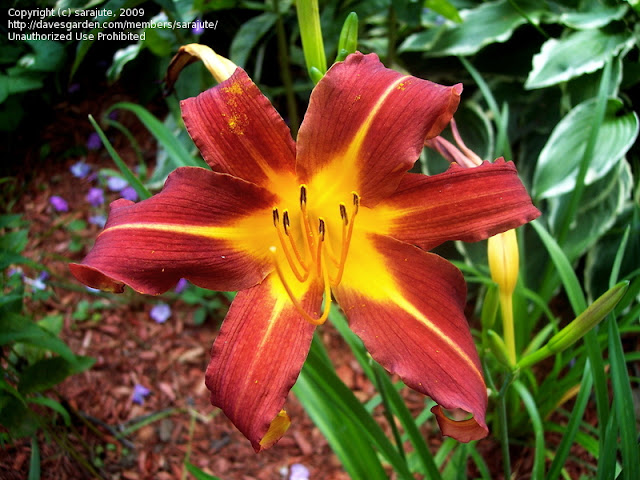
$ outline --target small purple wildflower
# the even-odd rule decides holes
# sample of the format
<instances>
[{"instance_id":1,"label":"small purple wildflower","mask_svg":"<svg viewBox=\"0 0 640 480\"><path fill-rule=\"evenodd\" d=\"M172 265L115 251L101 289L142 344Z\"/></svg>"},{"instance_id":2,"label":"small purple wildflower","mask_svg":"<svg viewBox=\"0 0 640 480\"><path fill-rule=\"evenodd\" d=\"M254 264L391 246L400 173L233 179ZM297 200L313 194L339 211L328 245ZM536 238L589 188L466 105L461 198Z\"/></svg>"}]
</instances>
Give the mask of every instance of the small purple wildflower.
<instances>
[{"instance_id":1,"label":"small purple wildflower","mask_svg":"<svg viewBox=\"0 0 640 480\"><path fill-rule=\"evenodd\" d=\"M145 399L151 392L149 389L140 384L135 384L132 395L132 401L137 404L142 405Z\"/></svg>"},{"instance_id":2,"label":"small purple wildflower","mask_svg":"<svg viewBox=\"0 0 640 480\"><path fill-rule=\"evenodd\" d=\"M138 200L138 195L134 188L129 186L126 187L120 191L120 195L124 198L131 201L135 201L134 202Z\"/></svg>"},{"instance_id":3,"label":"small purple wildflower","mask_svg":"<svg viewBox=\"0 0 640 480\"><path fill-rule=\"evenodd\" d=\"M74 83L70 85L69 86L67 91L71 94L77 92L81 89L81 87L79 83Z\"/></svg>"},{"instance_id":4,"label":"small purple wildflower","mask_svg":"<svg viewBox=\"0 0 640 480\"><path fill-rule=\"evenodd\" d=\"M108 118L112 120L116 120L118 117L118 110L113 110L108 114Z\"/></svg>"},{"instance_id":5,"label":"small purple wildflower","mask_svg":"<svg viewBox=\"0 0 640 480\"><path fill-rule=\"evenodd\" d=\"M174 289L174 292L178 294L182 293L187 287L188 287L189 283L185 278L181 278L177 283Z\"/></svg>"},{"instance_id":6,"label":"small purple wildflower","mask_svg":"<svg viewBox=\"0 0 640 480\"><path fill-rule=\"evenodd\" d=\"M71 166L70 170L73 175L78 178L84 178L88 176L92 168L82 160L78 161L78 162Z\"/></svg>"},{"instance_id":7,"label":"small purple wildflower","mask_svg":"<svg viewBox=\"0 0 640 480\"><path fill-rule=\"evenodd\" d=\"M20 275L21 277L25 275L24 274L22 268L18 266L19 267L10 267L7 271L7 276L10 277L14 275Z\"/></svg>"},{"instance_id":8,"label":"small purple wildflower","mask_svg":"<svg viewBox=\"0 0 640 480\"><path fill-rule=\"evenodd\" d=\"M95 207L102 205L105 201L104 197L104 193L102 189L96 187L92 187L89 191L86 197L87 202L91 205Z\"/></svg>"},{"instance_id":9,"label":"small purple wildflower","mask_svg":"<svg viewBox=\"0 0 640 480\"><path fill-rule=\"evenodd\" d=\"M106 216L101 214L97 214L99 215L93 215L89 217L89 223L104 228L105 225L107 220Z\"/></svg>"},{"instance_id":10,"label":"small purple wildflower","mask_svg":"<svg viewBox=\"0 0 640 480\"><path fill-rule=\"evenodd\" d=\"M102 146L102 142L99 135L95 132L94 132L89 135L89 136L86 143L86 146L88 150L97 150Z\"/></svg>"},{"instance_id":11,"label":"small purple wildflower","mask_svg":"<svg viewBox=\"0 0 640 480\"><path fill-rule=\"evenodd\" d=\"M307 467L299 463L295 463L290 466L289 473L289 480L308 480L310 473Z\"/></svg>"},{"instance_id":12,"label":"small purple wildflower","mask_svg":"<svg viewBox=\"0 0 640 480\"><path fill-rule=\"evenodd\" d=\"M128 182L124 179L120 177L114 176L107 178L107 186L111 191L115 192L119 192L128 186Z\"/></svg>"},{"instance_id":13,"label":"small purple wildflower","mask_svg":"<svg viewBox=\"0 0 640 480\"><path fill-rule=\"evenodd\" d=\"M46 289L46 285L45 281L48 279L49 275L48 273L43 271L36 279L33 279L25 276L23 279L24 283L30 286L33 291L42 291Z\"/></svg>"},{"instance_id":14,"label":"small purple wildflower","mask_svg":"<svg viewBox=\"0 0 640 480\"><path fill-rule=\"evenodd\" d=\"M170 306L164 303L159 303L152 308L150 312L150 317L157 323L161 324L166 322L170 318L172 313Z\"/></svg>"},{"instance_id":15,"label":"small purple wildflower","mask_svg":"<svg viewBox=\"0 0 640 480\"><path fill-rule=\"evenodd\" d=\"M67 212L69 209L68 203L61 197L56 195L50 197L49 201L50 203L57 212Z\"/></svg>"},{"instance_id":16,"label":"small purple wildflower","mask_svg":"<svg viewBox=\"0 0 640 480\"><path fill-rule=\"evenodd\" d=\"M204 24L199 19L194 22L192 30L192 34L195 35L200 35L205 32Z\"/></svg>"}]
</instances>

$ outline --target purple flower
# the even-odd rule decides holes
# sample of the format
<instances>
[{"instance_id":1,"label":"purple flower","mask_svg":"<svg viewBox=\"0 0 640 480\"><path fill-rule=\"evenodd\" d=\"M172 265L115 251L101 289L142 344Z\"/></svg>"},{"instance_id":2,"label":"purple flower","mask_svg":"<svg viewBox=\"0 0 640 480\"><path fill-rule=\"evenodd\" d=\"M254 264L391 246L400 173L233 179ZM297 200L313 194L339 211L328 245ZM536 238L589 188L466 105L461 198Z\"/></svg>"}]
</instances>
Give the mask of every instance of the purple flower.
<instances>
[{"instance_id":1,"label":"purple flower","mask_svg":"<svg viewBox=\"0 0 640 480\"><path fill-rule=\"evenodd\" d=\"M205 30L204 25L200 20L196 20L193 24L192 30L192 34L195 35L201 35Z\"/></svg>"},{"instance_id":2,"label":"purple flower","mask_svg":"<svg viewBox=\"0 0 640 480\"><path fill-rule=\"evenodd\" d=\"M120 177L114 176L107 178L107 185L110 190L114 192L119 192L128 186L128 182L124 179Z\"/></svg>"},{"instance_id":3,"label":"purple flower","mask_svg":"<svg viewBox=\"0 0 640 480\"><path fill-rule=\"evenodd\" d=\"M69 85L68 89L68 93L73 93L78 92L81 88L80 84L76 83L72 83L74 84Z\"/></svg>"},{"instance_id":4,"label":"purple flower","mask_svg":"<svg viewBox=\"0 0 640 480\"><path fill-rule=\"evenodd\" d=\"M69 209L68 203L61 197L56 195L50 197L49 201L56 211L61 212L67 212Z\"/></svg>"},{"instance_id":5,"label":"purple flower","mask_svg":"<svg viewBox=\"0 0 640 480\"><path fill-rule=\"evenodd\" d=\"M124 198L131 201L135 201L134 202L138 200L138 195L134 188L129 186L126 187L120 191L120 195Z\"/></svg>"},{"instance_id":6,"label":"purple flower","mask_svg":"<svg viewBox=\"0 0 640 480\"><path fill-rule=\"evenodd\" d=\"M150 312L150 317L157 323L161 324L166 322L170 318L172 313L170 306L164 303L159 303L152 308Z\"/></svg>"},{"instance_id":7,"label":"purple flower","mask_svg":"<svg viewBox=\"0 0 640 480\"><path fill-rule=\"evenodd\" d=\"M92 187L89 191L86 197L87 202L91 205L95 207L102 205L104 202L104 193L102 189L96 187Z\"/></svg>"},{"instance_id":8,"label":"purple flower","mask_svg":"<svg viewBox=\"0 0 640 480\"><path fill-rule=\"evenodd\" d=\"M102 146L102 142L99 135L95 132L94 132L89 135L89 136L86 143L86 146L88 150L97 150Z\"/></svg>"},{"instance_id":9,"label":"purple flower","mask_svg":"<svg viewBox=\"0 0 640 480\"><path fill-rule=\"evenodd\" d=\"M108 114L108 118L112 120L116 120L118 116L118 110L113 110Z\"/></svg>"},{"instance_id":10,"label":"purple flower","mask_svg":"<svg viewBox=\"0 0 640 480\"><path fill-rule=\"evenodd\" d=\"M178 294L182 293L187 287L188 287L189 283L185 278L181 278L177 283L174 289L174 292Z\"/></svg>"},{"instance_id":11,"label":"purple flower","mask_svg":"<svg viewBox=\"0 0 640 480\"><path fill-rule=\"evenodd\" d=\"M78 161L78 162L71 166L70 170L73 175L78 178L84 178L91 172L91 167L82 160Z\"/></svg>"},{"instance_id":12,"label":"purple flower","mask_svg":"<svg viewBox=\"0 0 640 480\"><path fill-rule=\"evenodd\" d=\"M152 392L141 384L135 384L132 395L132 401L137 404L141 405L144 403L144 399Z\"/></svg>"},{"instance_id":13,"label":"purple flower","mask_svg":"<svg viewBox=\"0 0 640 480\"><path fill-rule=\"evenodd\" d=\"M308 480L310 472L304 465L297 463L290 465L289 474L289 480Z\"/></svg>"},{"instance_id":14,"label":"purple flower","mask_svg":"<svg viewBox=\"0 0 640 480\"><path fill-rule=\"evenodd\" d=\"M14 275L20 275L21 277L25 276L21 267L10 267L7 272L8 277L10 277Z\"/></svg>"},{"instance_id":15,"label":"purple flower","mask_svg":"<svg viewBox=\"0 0 640 480\"><path fill-rule=\"evenodd\" d=\"M93 215L89 217L89 223L96 225L102 228L105 226L107 219L105 215L99 214L97 215Z\"/></svg>"},{"instance_id":16,"label":"purple flower","mask_svg":"<svg viewBox=\"0 0 640 480\"><path fill-rule=\"evenodd\" d=\"M24 283L30 286L33 291L42 291L46 289L46 285L45 281L49 278L49 274L44 270L36 279L33 279L25 276L23 279Z\"/></svg>"}]
</instances>

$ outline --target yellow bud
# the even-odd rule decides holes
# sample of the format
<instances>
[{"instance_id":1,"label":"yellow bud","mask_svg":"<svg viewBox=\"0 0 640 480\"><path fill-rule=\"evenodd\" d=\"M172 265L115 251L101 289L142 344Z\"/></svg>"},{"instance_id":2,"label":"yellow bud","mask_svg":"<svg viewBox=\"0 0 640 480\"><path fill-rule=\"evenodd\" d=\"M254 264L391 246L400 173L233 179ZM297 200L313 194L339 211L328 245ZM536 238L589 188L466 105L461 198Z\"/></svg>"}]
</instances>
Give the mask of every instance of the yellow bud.
<instances>
[{"instance_id":1,"label":"yellow bud","mask_svg":"<svg viewBox=\"0 0 640 480\"><path fill-rule=\"evenodd\" d=\"M512 229L489 238L488 241L488 257L490 270L493 281L497 283L502 294L512 295L517 282L519 269L519 253L516 232Z\"/></svg>"}]
</instances>

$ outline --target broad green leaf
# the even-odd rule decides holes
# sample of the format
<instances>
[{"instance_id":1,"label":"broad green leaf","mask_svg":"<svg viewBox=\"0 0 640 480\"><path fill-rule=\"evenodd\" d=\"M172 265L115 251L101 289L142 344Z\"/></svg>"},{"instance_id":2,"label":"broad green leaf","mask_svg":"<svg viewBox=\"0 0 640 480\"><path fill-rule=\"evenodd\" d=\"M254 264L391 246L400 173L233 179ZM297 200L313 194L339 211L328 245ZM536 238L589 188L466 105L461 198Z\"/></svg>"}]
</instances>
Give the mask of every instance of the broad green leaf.
<instances>
[{"instance_id":1,"label":"broad green leaf","mask_svg":"<svg viewBox=\"0 0 640 480\"><path fill-rule=\"evenodd\" d=\"M474 54L488 44L507 41L517 27L527 22L526 18L512 6L510 1L506 0L497 1L484 3L472 10L464 10L459 13L463 23L458 24L446 23L440 27L410 35L400 47L399 51L422 51L428 56L438 56L455 55L466 56ZM544 11L542 3L530 1L519 1L518 4L522 11L536 24Z\"/></svg>"},{"instance_id":2,"label":"broad green leaf","mask_svg":"<svg viewBox=\"0 0 640 480\"><path fill-rule=\"evenodd\" d=\"M618 165L605 176L587 187L583 196L583 200L569 229L567 236L563 245L563 249L569 259L576 259L590 248L612 227L623 210L633 187L633 179L630 167L626 160L620 159ZM552 226L552 231L556 233L561 229L558 222L562 221L563 215L569 201L570 193L549 199L548 206L549 222Z\"/></svg>"},{"instance_id":3,"label":"broad green leaf","mask_svg":"<svg viewBox=\"0 0 640 480\"><path fill-rule=\"evenodd\" d=\"M230 59L238 66L245 67L246 63L251 51L262 37L272 29L278 17L275 13L270 12L266 12L249 20L243 24L235 35L231 44L230 51Z\"/></svg>"},{"instance_id":4,"label":"broad green leaf","mask_svg":"<svg viewBox=\"0 0 640 480\"><path fill-rule=\"evenodd\" d=\"M4 313L0 319L0 345L5 345L11 342L21 342L47 349L52 351L58 354L69 362L74 362L76 357L66 344L56 336L31 321L27 318L11 313Z\"/></svg>"},{"instance_id":5,"label":"broad green leaf","mask_svg":"<svg viewBox=\"0 0 640 480\"><path fill-rule=\"evenodd\" d=\"M107 78L109 82L113 82L119 79L120 76L125 65L136 58L140 52L142 47L141 43L136 43L117 50L114 54L112 63L107 72Z\"/></svg>"},{"instance_id":6,"label":"broad green leaf","mask_svg":"<svg viewBox=\"0 0 640 480\"><path fill-rule=\"evenodd\" d=\"M19 438L31 436L35 433L39 426L40 420L36 414L18 399L14 397L9 397L7 401L0 404L0 425L7 429L12 437Z\"/></svg>"},{"instance_id":7,"label":"broad green leaf","mask_svg":"<svg viewBox=\"0 0 640 480\"><path fill-rule=\"evenodd\" d=\"M26 368L22 371L18 385L18 389L22 394L26 394L45 391L61 382L67 377L75 373L78 373L89 368L94 363L94 359L87 357L76 357L72 363L61 357L54 357L52 358L46 358L35 363Z\"/></svg>"},{"instance_id":8,"label":"broad green leaf","mask_svg":"<svg viewBox=\"0 0 640 480\"><path fill-rule=\"evenodd\" d=\"M557 124L540 155L534 176L533 187L534 196L539 199L560 195L571 191L575 188L577 175L590 133L595 114L596 98L577 105ZM633 144L638 134L638 118L635 112L624 113L622 101L615 99L609 99L606 114L598 134L592 160L585 178L585 184L590 185L608 173L626 153Z\"/></svg>"},{"instance_id":9,"label":"broad green leaf","mask_svg":"<svg viewBox=\"0 0 640 480\"><path fill-rule=\"evenodd\" d=\"M59 42L46 40L28 40L26 43L32 48L33 52L24 56L19 60L18 64L28 70L43 72L55 72L60 68L65 58L65 49L63 44Z\"/></svg>"},{"instance_id":10,"label":"broad green leaf","mask_svg":"<svg viewBox=\"0 0 640 480\"><path fill-rule=\"evenodd\" d=\"M539 54L535 55L533 59L533 67L525 83L525 88L532 89L545 87L567 81L572 78L601 69L606 61L617 54L624 48L630 48L634 42L634 38L628 32L610 34L596 29L575 32L560 40L552 39L545 42Z\"/></svg>"},{"instance_id":11,"label":"broad green leaf","mask_svg":"<svg viewBox=\"0 0 640 480\"><path fill-rule=\"evenodd\" d=\"M616 5L608 5L604 2L600 0L591 0L583 4L578 11L571 11L562 13L558 17L558 21L565 25L578 30L589 29L595 29L603 27L616 20L620 20L624 16L628 9L626 5L622 4Z\"/></svg>"},{"instance_id":12,"label":"broad green leaf","mask_svg":"<svg viewBox=\"0 0 640 480\"><path fill-rule=\"evenodd\" d=\"M436 12L444 17L457 23L461 23L462 19L458 11L455 6L451 4L448 0L424 0L424 7L432 10Z\"/></svg>"}]
</instances>

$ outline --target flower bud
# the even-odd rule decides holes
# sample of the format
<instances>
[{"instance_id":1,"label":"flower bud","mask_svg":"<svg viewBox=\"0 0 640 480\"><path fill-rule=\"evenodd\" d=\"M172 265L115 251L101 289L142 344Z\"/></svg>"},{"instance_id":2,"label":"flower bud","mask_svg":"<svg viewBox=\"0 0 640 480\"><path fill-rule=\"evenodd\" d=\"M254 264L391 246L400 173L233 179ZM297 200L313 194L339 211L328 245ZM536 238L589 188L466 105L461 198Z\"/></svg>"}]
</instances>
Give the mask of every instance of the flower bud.
<instances>
[{"instance_id":1,"label":"flower bud","mask_svg":"<svg viewBox=\"0 0 640 480\"><path fill-rule=\"evenodd\" d=\"M338 46L338 54L335 61L342 61L350 54L355 52L357 48L358 36L358 17L355 12L351 12L346 18L341 31Z\"/></svg>"},{"instance_id":2,"label":"flower bud","mask_svg":"<svg viewBox=\"0 0 640 480\"><path fill-rule=\"evenodd\" d=\"M508 295L512 295L518 278L519 266L519 255L517 239L515 230L512 229L489 238L488 241L488 258L492 280L498 284L501 293Z\"/></svg>"}]
</instances>

